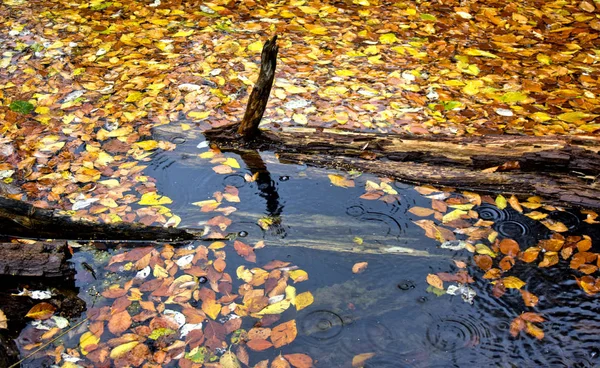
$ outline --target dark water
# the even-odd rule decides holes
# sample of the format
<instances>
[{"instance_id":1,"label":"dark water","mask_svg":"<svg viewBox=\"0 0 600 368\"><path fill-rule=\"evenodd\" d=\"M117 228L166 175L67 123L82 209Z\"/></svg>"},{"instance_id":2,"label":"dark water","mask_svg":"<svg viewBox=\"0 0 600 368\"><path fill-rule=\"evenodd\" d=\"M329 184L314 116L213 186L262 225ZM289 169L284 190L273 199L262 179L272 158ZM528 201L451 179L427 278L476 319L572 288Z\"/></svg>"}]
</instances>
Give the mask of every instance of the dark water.
<instances>
[{"instance_id":1,"label":"dark water","mask_svg":"<svg viewBox=\"0 0 600 368\"><path fill-rule=\"evenodd\" d=\"M146 175L156 178L160 193L173 199L172 211L182 217L181 227L200 228L218 212L204 213L190 203L212 198L213 193L232 185L239 190L240 203L228 203L238 209L229 216L233 223L225 231L239 235L248 245L263 240L268 246L257 251L257 266L276 259L291 262L310 274L309 280L294 286L313 292L315 302L301 312L286 310L281 320L296 319L299 335L292 344L285 347L284 353L306 353L316 360L316 367L350 367L353 356L365 353L375 354L364 363L364 367L595 367L600 365L600 306L597 296L589 296L576 285L574 273L564 261L553 267L539 268L534 264L518 264L512 273L527 283L526 290L539 296L539 304L533 308L526 307L518 290L509 290L500 299L492 296L492 286L472 260L472 253L465 250L455 251L440 248L438 242L425 236L424 231L411 221L422 219L407 211L414 206L430 208L432 202L405 184L390 183L397 193L397 200L390 203L361 199L367 179L379 183L380 179L367 175L356 176L354 188L333 187L326 175L337 172L301 166L279 164L273 153L260 154L269 172L261 171L258 182L246 182L243 174L253 174L238 154L226 152L225 157L234 157L242 166L234 174L215 175L208 160L197 159L197 154L207 150L196 148L201 138L170 137L178 142L177 151L158 154L151 161ZM552 234L544 225L509 208L501 210L490 203L475 208L482 220L494 221L493 229L502 237L515 238L524 250ZM81 298L94 307L106 304L106 300L95 294L110 284L101 280L121 277L103 269L109 257L124 250L92 251L86 247L75 253ZM470 287L477 293L472 304L467 303L459 296L435 294L427 291L426 276L432 273L458 271L452 260L465 261L470 275L476 280ZM509 331L511 321L525 311L535 311L547 320L540 325L546 335L539 341L523 332L514 338ZM550 217L564 223L569 229L568 234L589 234L596 246L600 241L598 226L585 223L578 210L551 212ZM232 251L227 257L227 269L235 279L235 268L249 264ZM271 349L264 352L250 352L251 363L278 356L281 349ZM63 338L65 346L76 347L82 330ZM368 262L368 269L362 274L352 274L352 266L358 262ZM265 230L256 223L261 218L276 218L276 224ZM82 261L94 265L98 281L80 265ZM233 280L234 291L242 283L238 280ZM252 321L245 321L243 327L252 328ZM132 276L124 272L123 279Z\"/></svg>"}]
</instances>

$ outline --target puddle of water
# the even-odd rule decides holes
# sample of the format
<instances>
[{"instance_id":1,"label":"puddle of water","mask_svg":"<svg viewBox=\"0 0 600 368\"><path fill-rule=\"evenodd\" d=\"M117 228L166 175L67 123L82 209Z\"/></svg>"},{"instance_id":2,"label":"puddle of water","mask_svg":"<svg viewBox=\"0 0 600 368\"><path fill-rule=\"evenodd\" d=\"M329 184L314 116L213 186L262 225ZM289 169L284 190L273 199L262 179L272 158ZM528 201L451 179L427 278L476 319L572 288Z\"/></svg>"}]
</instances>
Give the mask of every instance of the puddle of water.
<instances>
[{"instance_id":1,"label":"puddle of water","mask_svg":"<svg viewBox=\"0 0 600 368\"><path fill-rule=\"evenodd\" d=\"M533 264L518 264L514 271L527 285L527 290L538 296L539 305L527 309L518 290L510 290L501 298L494 297L492 286L472 260L472 253L438 248L439 243L425 236L424 231L412 222L421 218L407 211L414 206L429 208L432 203L409 186L393 182L398 200L387 202L360 199L366 180L381 181L369 175L356 176L354 189L331 186L327 175L335 172L305 167L279 164L273 154L263 152L262 157L268 169L257 182L246 182L244 174L253 175L253 168L244 167L242 156L226 153L243 166L234 174L216 175L208 161L197 159L197 140L177 136L178 149L174 152L157 154L145 174L156 178L160 193L173 199L172 211L183 218L180 226L201 227L219 213L202 211L191 203L209 199L227 186L238 188L240 201L229 203L238 209L228 216L232 221L226 232L235 234L248 245L265 240L267 247L255 251L259 267L273 260L291 262L307 272L310 279L295 286L300 290L313 292L314 303L301 311L290 309L282 314L280 321L296 320L298 335L293 343L282 348L250 353L251 367L261 359L273 359L281 353L309 353L317 367L350 367L353 357L362 354L373 354L363 367L466 367L479 366L518 367L533 366L556 367L592 367L600 365L600 309L597 297L587 295L578 287L567 262L562 261L555 267L541 268ZM104 269L110 257L128 250L128 248L95 251L86 246L74 254L80 298L87 302L88 312L114 303L98 294L112 284L125 282L136 274L136 270L111 272ZM494 222L493 228L500 236L517 240L523 250L552 234L546 227L510 208L501 210L489 203L476 208L480 219ZM427 291L427 274L458 271L451 259L464 261L475 282L470 285L477 294L472 305L464 302L460 296L436 295ZM524 311L538 311L547 321L543 323L544 339L538 340L521 332L516 338L510 335L510 322ZM578 211L554 211L549 217L564 223L572 234L589 234L596 245L600 240L598 225L586 224ZM232 275L231 290L235 293L243 282L234 276L238 266L254 267L228 247L227 252L227 271ZM74 350L80 345L80 337L87 329L85 324L61 339L57 344ZM29 325L18 339L21 349L40 335ZM24 367L51 366L54 357L48 357L23 363ZM280 223L265 230L256 223L263 218L276 218ZM390 247L415 249L413 255L386 254ZM358 262L369 262L365 273L352 274L352 266ZM250 329L258 319L245 317L241 328ZM149 350L161 350L159 342L147 340ZM197 249L210 243L197 242L188 244L189 249ZM96 276L80 265L84 262L91 264ZM182 306L173 304L165 306L177 310ZM155 246L158 253L165 251L164 246ZM177 366L175 361L164 366Z\"/></svg>"}]
</instances>

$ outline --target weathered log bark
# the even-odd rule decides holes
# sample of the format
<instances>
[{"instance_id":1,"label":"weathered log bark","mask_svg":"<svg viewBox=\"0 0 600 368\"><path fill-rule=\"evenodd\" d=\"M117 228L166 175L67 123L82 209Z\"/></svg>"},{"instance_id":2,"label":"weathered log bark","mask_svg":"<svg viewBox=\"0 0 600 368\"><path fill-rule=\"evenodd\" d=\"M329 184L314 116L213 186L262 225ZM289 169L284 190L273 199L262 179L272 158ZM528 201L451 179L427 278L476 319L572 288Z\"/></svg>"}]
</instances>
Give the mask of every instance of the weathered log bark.
<instances>
[{"instance_id":1,"label":"weathered log bark","mask_svg":"<svg viewBox=\"0 0 600 368\"><path fill-rule=\"evenodd\" d=\"M250 95L244 117L236 132L246 139L254 138L258 132L258 127L264 113L273 83L276 67L276 62L278 50L276 34L272 39L267 41L263 47L261 55L261 67L258 79Z\"/></svg>"},{"instance_id":2,"label":"weathered log bark","mask_svg":"<svg viewBox=\"0 0 600 368\"><path fill-rule=\"evenodd\" d=\"M64 241L62 242L36 242L32 244L24 243L0 243L0 276L43 277L49 278L58 277L64 280L72 278L75 272L67 262L70 257L67 245Z\"/></svg>"},{"instance_id":3,"label":"weathered log bark","mask_svg":"<svg viewBox=\"0 0 600 368\"><path fill-rule=\"evenodd\" d=\"M367 172L391 177L415 184L430 184L495 193L501 192L522 195L538 194L556 203L594 208L600 208L600 138L591 136L563 136L541 137L519 136L448 137L366 133L327 129L298 128L289 128L284 130L261 131L259 140L254 141L250 146L277 151L280 158L289 162L336 168L353 168ZM237 148L238 144L231 144L236 138L219 131L208 130L205 134L225 150ZM488 172L481 170L509 163L509 171Z\"/></svg>"},{"instance_id":4,"label":"weathered log bark","mask_svg":"<svg viewBox=\"0 0 600 368\"><path fill-rule=\"evenodd\" d=\"M166 228L123 223L119 224L103 224L74 220L70 216L62 215L56 210L37 208L27 203L0 196L0 235L45 239L51 238L56 239L91 240L119 240L176 242L201 239L201 231L190 229Z\"/></svg>"}]
</instances>

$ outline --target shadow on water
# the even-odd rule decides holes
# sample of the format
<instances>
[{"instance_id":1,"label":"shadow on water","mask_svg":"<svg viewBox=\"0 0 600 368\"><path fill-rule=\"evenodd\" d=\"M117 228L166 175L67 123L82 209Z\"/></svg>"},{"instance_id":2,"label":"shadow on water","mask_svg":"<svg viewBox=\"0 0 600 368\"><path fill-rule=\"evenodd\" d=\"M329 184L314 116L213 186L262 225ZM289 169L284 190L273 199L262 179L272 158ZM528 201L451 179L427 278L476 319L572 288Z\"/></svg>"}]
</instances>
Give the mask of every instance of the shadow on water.
<instances>
[{"instance_id":1,"label":"shadow on water","mask_svg":"<svg viewBox=\"0 0 600 368\"><path fill-rule=\"evenodd\" d=\"M518 289L509 290L502 298L494 298L491 284L472 260L472 254L465 250L454 251L439 248L439 243L425 236L424 231L412 222L421 219L408 211L413 207L431 208L431 200L416 192L413 187L393 182L397 196L389 201L361 199L367 179L379 184L380 179L368 175L354 176L355 187L343 188L332 186L327 176L336 172L307 167L280 164L272 153L242 152L224 152L223 156L233 158L243 166L233 173L222 175L214 174L210 161L198 158L197 140L176 136L178 147L175 151L159 153L150 162L145 174L156 179L160 193L173 199L172 210L182 218L181 226L198 227L219 213L202 211L191 203L213 198L213 194L228 186L237 188L241 202L232 204L238 209L228 216L232 221L226 231L235 234L250 245L264 239L268 246L257 251L257 267L274 260L288 261L308 272L310 279L298 285L314 294L314 304L298 312L287 310L281 318L296 319L299 337L286 348L251 353L251 366L261 359L272 359L281 353L305 353L316 359L316 367L350 367L353 357L365 353L364 367L534 367L594 367L600 365L600 308L597 297L586 295L577 285L567 262L561 261L556 267L540 268L533 264L520 264L513 270L526 284L526 289L540 298L536 308L527 308ZM493 222L493 228L500 236L517 240L523 250L550 236L550 231L543 225L510 208L502 210L490 203L475 208L480 219ZM100 291L122 275L103 270L109 256L124 251L116 249L104 254L85 248L74 254L75 262L94 264L98 280L78 267L78 285L82 290L79 296L95 308L108 302L93 291ZM433 273L458 271L452 259L465 262L475 282L470 285L477 294L472 305L464 302L460 296L428 292L427 276ZM510 333L510 322L524 311L535 311L545 317L543 340L538 340L523 333L513 338ZM577 211L553 211L548 216L567 225L569 234L589 234L597 247L600 242L598 226L585 223ZM227 270L249 264L235 253L227 253ZM353 274L351 269L358 262L369 262L365 273ZM257 223L265 217L274 221L266 230ZM64 344L78 345L75 335ZM241 280L233 280L233 291L241 285ZM255 321L249 321L242 327L250 329ZM245 180L254 175L255 181Z\"/></svg>"}]
</instances>

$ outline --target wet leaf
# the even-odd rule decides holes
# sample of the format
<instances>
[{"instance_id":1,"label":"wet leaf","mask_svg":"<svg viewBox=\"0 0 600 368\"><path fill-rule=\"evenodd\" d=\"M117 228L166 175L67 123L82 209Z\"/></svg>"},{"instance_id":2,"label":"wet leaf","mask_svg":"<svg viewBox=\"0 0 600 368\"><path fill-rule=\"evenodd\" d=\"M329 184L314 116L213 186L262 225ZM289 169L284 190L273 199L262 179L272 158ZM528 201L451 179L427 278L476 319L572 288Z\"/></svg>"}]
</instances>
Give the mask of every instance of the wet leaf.
<instances>
[{"instance_id":1,"label":"wet leaf","mask_svg":"<svg viewBox=\"0 0 600 368\"><path fill-rule=\"evenodd\" d=\"M123 311L113 314L110 318L108 323L108 327L109 331L115 335L119 335L125 331L130 327L132 323L132 319L127 310L123 310Z\"/></svg>"},{"instance_id":2,"label":"wet leaf","mask_svg":"<svg viewBox=\"0 0 600 368\"><path fill-rule=\"evenodd\" d=\"M137 202L141 205L160 205L173 203L171 199L165 196L159 195L158 193L154 192L149 192L143 194L139 202Z\"/></svg>"},{"instance_id":3,"label":"wet leaf","mask_svg":"<svg viewBox=\"0 0 600 368\"><path fill-rule=\"evenodd\" d=\"M302 270L294 270L289 272L290 276L294 282L295 283L296 283L308 280L308 274L306 271Z\"/></svg>"},{"instance_id":4,"label":"wet leaf","mask_svg":"<svg viewBox=\"0 0 600 368\"><path fill-rule=\"evenodd\" d=\"M507 202L506 198L501 195L498 195L495 200L496 205L499 209L504 210L507 206Z\"/></svg>"},{"instance_id":5,"label":"wet leaf","mask_svg":"<svg viewBox=\"0 0 600 368\"><path fill-rule=\"evenodd\" d=\"M568 231L568 227L561 222L552 220L551 219L547 219L543 221L540 222L543 224L549 229L553 231L560 232L564 232Z\"/></svg>"},{"instance_id":6,"label":"wet leaf","mask_svg":"<svg viewBox=\"0 0 600 368\"><path fill-rule=\"evenodd\" d=\"M425 208L421 207L411 207L409 210L409 212L418 216L422 217L426 217L431 215L435 213L436 212L432 209Z\"/></svg>"},{"instance_id":7,"label":"wet leaf","mask_svg":"<svg viewBox=\"0 0 600 368\"><path fill-rule=\"evenodd\" d=\"M297 334L296 321L292 320L273 327L271 334L271 340L275 348L279 348L283 346L291 343L296 338Z\"/></svg>"},{"instance_id":8,"label":"wet leaf","mask_svg":"<svg viewBox=\"0 0 600 368\"><path fill-rule=\"evenodd\" d=\"M530 322L526 322L526 332L537 339L540 340L544 338L544 333L542 329L536 326Z\"/></svg>"},{"instance_id":9,"label":"wet leaf","mask_svg":"<svg viewBox=\"0 0 600 368\"><path fill-rule=\"evenodd\" d=\"M491 269L493 265L493 261L491 257L488 255L475 255L473 258L478 267L480 267L482 270L487 271Z\"/></svg>"},{"instance_id":10,"label":"wet leaf","mask_svg":"<svg viewBox=\"0 0 600 368\"><path fill-rule=\"evenodd\" d=\"M95 348L101 339L95 335L91 332L87 331L80 336L79 340L79 344L81 351L82 355L86 355L92 350L88 350L88 347L92 347Z\"/></svg>"},{"instance_id":11,"label":"wet leaf","mask_svg":"<svg viewBox=\"0 0 600 368\"><path fill-rule=\"evenodd\" d=\"M520 332L520 331L524 330L526 326L526 322L522 319L518 317L511 322L510 327L510 334L514 337L518 336Z\"/></svg>"},{"instance_id":12,"label":"wet leaf","mask_svg":"<svg viewBox=\"0 0 600 368\"><path fill-rule=\"evenodd\" d=\"M228 351L223 354L219 360L220 365L224 368L241 368L241 365L237 357L233 352L229 351Z\"/></svg>"},{"instance_id":13,"label":"wet leaf","mask_svg":"<svg viewBox=\"0 0 600 368\"><path fill-rule=\"evenodd\" d=\"M314 302L314 298L311 292L307 291L296 295L295 301L296 309L299 311L309 306Z\"/></svg>"},{"instance_id":14,"label":"wet leaf","mask_svg":"<svg viewBox=\"0 0 600 368\"><path fill-rule=\"evenodd\" d=\"M555 252L545 252L543 260L537 265L540 267L549 267L555 265L559 262L559 258L557 253Z\"/></svg>"},{"instance_id":15,"label":"wet leaf","mask_svg":"<svg viewBox=\"0 0 600 368\"><path fill-rule=\"evenodd\" d=\"M239 255L249 262L256 262L256 255L253 248L250 246L240 241L236 240L235 242L234 240L234 248Z\"/></svg>"},{"instance_id":16,"label":"wet leaf","mask_svg":"<svg viewBox=\"0 0 600 368\"><path fill-rule=\"evenodd\" d=\"M433 287L439 289L444 289L443 282L438 275L432 274L428 274L428 275L426 278L427 283Z\"/></svg>"},{"instance_id":17,"label":"wet leaf","mask_svg":"<svg viewBox=\"0 0 600 368\"><path fill-rule=\"evenodd\" d=\"M297 353L293 354L287 354L282 356L295 368L312 368L313 366L313 359L309 356L305 354L300 353Z\"/></svg>"},{"instance_id":18,"label":"wet leaf","mask_svg":"<svg viewBox=\"0 0 600 368\"><path fill-rule=\"evenodd\" d=\"M113 359L118 359L123 357L127 355L134 348L139 344L139 341L131 341L117 346L111 350L110 354L110 358Z\"/></svg>"},{"instance_id":19,"label":"wet leaf","mask_svg":"<svg viewBox=\"0 0 600 368\"><path fill-rule=\"evenodd\" d=\"M0 312L0 329L7 329L8 327L7 321L8 321L6 316L4 312L1 309Z\"/></svg>"},{"instance_id":20,"label":"wet leaf","mask_svg":"<svg viewBox=\"0 0 600 368\"><path fill-rule=\"evenodd\" d=\"M355 355L352 360L352 367L355 368L359 368L363 367L366 362L377 354L373 353L363 353L361 354Z\"/></svg>"},{"instance_id":21,"label":"wet leaf","mask_svg":"<svg viewBox=\"0 0 600 368\"><path fill-rule=\"evenodd\" d=\"M539 298L535 295L529 292L524 290L520 290L523 300L526 306L530 307L534 307L538 304Z\"/></svg>"},{"instance_id":22,"label":"wet leaf","mask_svg":"<svg viewBox=\"0 0 600 368\"><path fill-rule=\"evenodd\" d=\"M284 299L276 303L270 305L266 307L257 313L259 315L265 315L280 314L282 313L290 307L290 301Z\"/></svg>"},{"instance_id":23,"label":"wet leaf","mask_svg":"<svg viewBox=\"0 0 600 368\"><path fill-rule=\"evenodd\" d=\"M253 339L249 341L248 340L247 345L251 350L256 351L263 351L272 347L273 345L270 341L263 339Z\"/></svg>"},{"instance_id":24,"label":"wet leaf","mask_svg":"<svg viewBox=\"0 0 600 368\"><path fill-rule=\"evenodd\" d=\"M502 279L505 287L509 289L521 289L526 283L514 276L509 276Z\"/></svg>"},{"instance_id":25,"label":"wet leaf","mask_svg":"<svg viewBox=\"0 0 600 368\"><path fill-rule=\"evenodd\" d=\"M356 274L364 272L367 268L368 264L368 262L360 262L353 265L352 270L353 273Z\"/></svg>"},{"instance_id":26,"label":"wet leaf","mask_svg":"<svg viewBox=\"0 0 600 368\"><path fill-rule=\"evenodd\" d=\"M535 261L538 257L539 253L541 249L538 247L530 247L522 253L519 257L519 259L527 263L530 263Z\"/></svg>"},{"instance_id":27,"label":"wet leaf","mask_svg":"<svg viewBox=\"0 0 600 368\"><path fill-rule=\"evenodd\" d=\"M56 310L54 306L50 304L45 302L41 302L33 306L25 316L26 317L38 320L44 320L49 318L53 315Z\"/></svg>"},{"instance_id":28,"label":"wet leaf","mask_svg":"<svg viewBox=\"0 0 600 368\"><path fill-rule=\"evenodd\" d=\"M499 246L502 253L509 256L513 257L517 256L520 250L519 248L519 244L514 240L510 239L504 239L500 242Z\"/></svg>"},{"instance_id":29,"label":"wet leaf","mask_svg":"<svg viewBox=\"0 0 600 368\"><path fill-rule=\"evenodd\" d=\"M9 106L9 109L12 111L24 114L28 114L32 112L35 108L35 106L27 101L18 100L12 101Z\"/></svg>"},{"instance_id":30,"label":"wet leaf","mask_svg":"<svg viewBox=\"0 0 600 368\"><path fill-rule=\"evenodd\" d=\"M333 174L329 174L328 176L332 185L336 186L346 188L355 186L354 180L350 179L346 179L344 176Z\"/></svg>"}]
</instances>

